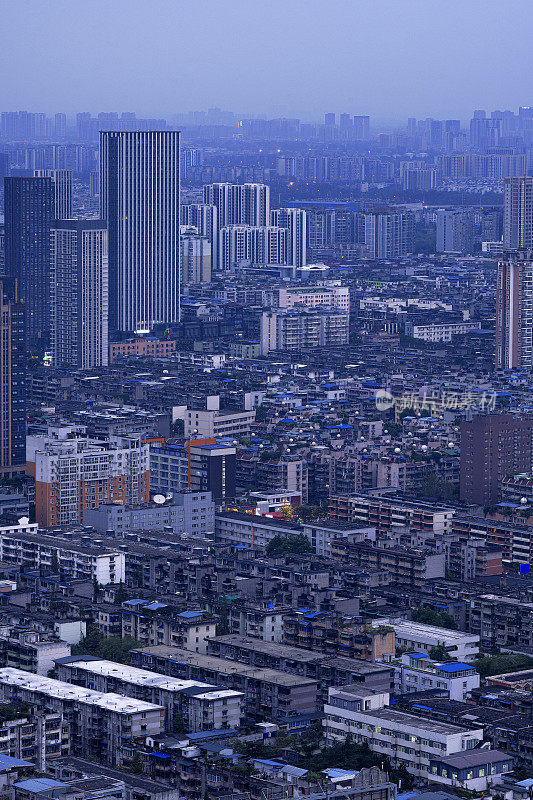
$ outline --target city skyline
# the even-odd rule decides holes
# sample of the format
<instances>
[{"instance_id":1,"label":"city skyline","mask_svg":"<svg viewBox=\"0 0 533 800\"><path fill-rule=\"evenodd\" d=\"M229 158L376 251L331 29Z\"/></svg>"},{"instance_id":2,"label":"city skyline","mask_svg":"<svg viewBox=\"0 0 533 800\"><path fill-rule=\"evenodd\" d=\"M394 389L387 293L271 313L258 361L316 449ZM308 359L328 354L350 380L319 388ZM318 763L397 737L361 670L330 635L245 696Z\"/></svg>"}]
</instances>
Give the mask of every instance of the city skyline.
<instances>
[{"instance_id":1,"label":"city skyline","mask_svg":"<svg viewBox=\"0 0 533 800\"><path fill-rule=\"evenodd\" d=\"M31 107L71 113L79 109L113 108L120 104L150 116L217 106L248 112L316 118L329 108L373 115L380 122L416 115L466 118L472 107L506 108L524 103L530 90L527 77L533 58L521 33L533 20L533 8L518 0L509 0L504 16L498 3L472 0L466 4L453 0L444 5L434 0L384 0L379 4L338 0L329 3L273 0L267 15L259 5L233 0L223 6L205 0L194 5L159 0L148 7L143 3L118 0L111 5L98 0L85 4L24 0L6 7L3 16L5 35L0 67L4 76L4 108ZM43 47L42 32L46 27L49 47Z\"/></svg>"}]
</instances>

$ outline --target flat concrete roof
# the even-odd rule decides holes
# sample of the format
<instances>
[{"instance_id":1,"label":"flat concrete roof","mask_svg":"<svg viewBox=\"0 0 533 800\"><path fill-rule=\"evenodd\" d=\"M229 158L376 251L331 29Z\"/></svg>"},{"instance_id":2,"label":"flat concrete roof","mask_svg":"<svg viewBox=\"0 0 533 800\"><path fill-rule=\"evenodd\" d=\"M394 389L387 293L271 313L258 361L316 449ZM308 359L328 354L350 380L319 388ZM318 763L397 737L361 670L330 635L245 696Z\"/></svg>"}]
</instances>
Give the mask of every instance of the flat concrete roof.
<instances>
[{"instance_id":1,"label":"flat concrete roof","mask_svg":"<svg viewBox=\"0 0 533 800\"><path fill-rule=\"evenodd\" d=\"M41 693L60 700L77 702L97 706L105 710L128 714L142 712L163 711L162 706L123 696L118 694L98 692L60 681L13 668L6 667L0 670L0 684L5 684L9 686L15 686L32 691Z\"/></svg>"},{"instance_id":2,"label":"flat concrete roof","mask_svg":"<svg viewBox=\"0 0 533 800\"><path fill-rule=\"evenodd\" d=\"M138 648L133 652L145 653L149 655L167 659L175 662L201 667L225 674L238 674L244 677L248 677L287 687L294 687L304 685L318 684L316 680L311 678L295 675L274 669L250 666L239 662L214 656L199 654L180 648L164 645L158 645L144 648Z\"/></svg>"},{"instance_id":3,"label":"flat concrete roof","mask_svg":"<svg viewBox=\"0 0 533 800\"><path fill-rule=\"evenodd\" d=\"M394 620L386 624L394 628L397 634L401 634L434 638L445 640L450 643L479 642L479 635L455 630L451 630L435 626L422 624L408 620ZM384 622L376 621L372 621L372 627L379 627Z\"/></svg>"},{"instance_id":4,"label":"flat concrete roof","mask_svg":"<svg viewBox=\"0 0 533 800\"><path fill-rule=\"evenodd\" d=\"M158 673L105 660L81 660L73 660L63 661L62 665L74 668L78 668L97 675L116 678L127 683L139 686L172 692L181 692L185 690L198 690L201 697L215 699L242 696L240 692L233 690L194 680L185 680L169 677Z\"/></svg>"},{"instance_id":5,"label":"flat concrete roof","mask_svg":"<svg viewBox=\"0 0 533 800\"><path fill-rule=\"evenodd\" d=\"M376 664L363 660L350 658L343 656L337 656L273 642L266 642L260 639L232 634L223 636L213 637L210 641L233 645L244 649L297 661L317 664L322 663L326 666L330 666L348 671L352 670L360 674L380 672L386 669L390 670L390 666L386 664Z\"/></svg>"}]
</instances>

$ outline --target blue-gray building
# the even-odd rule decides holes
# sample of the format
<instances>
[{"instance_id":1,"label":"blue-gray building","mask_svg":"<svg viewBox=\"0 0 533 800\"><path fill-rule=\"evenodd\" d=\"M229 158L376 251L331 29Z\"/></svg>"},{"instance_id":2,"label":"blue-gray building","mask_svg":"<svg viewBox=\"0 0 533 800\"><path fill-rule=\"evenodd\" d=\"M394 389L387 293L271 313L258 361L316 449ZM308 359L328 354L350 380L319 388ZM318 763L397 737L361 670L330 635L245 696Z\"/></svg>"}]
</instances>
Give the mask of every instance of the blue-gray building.
<instances>
[{"instance_id":1,"label":"blue-gray building","mask_svg":"<svg viewBox=\"0 0 533 800\"><path fill-rule=\"evenodd\" d=\"M93 526L98 532L114 531L118 536L133 530L159 530L173 534L188 533L203 536L214 534L214 512L215 508L211 492L184 491L176 492L162 503L151 502L137 505L104 504L95 509L87 509L85 515L85 524Z\"/></svg>"}]
</instances>

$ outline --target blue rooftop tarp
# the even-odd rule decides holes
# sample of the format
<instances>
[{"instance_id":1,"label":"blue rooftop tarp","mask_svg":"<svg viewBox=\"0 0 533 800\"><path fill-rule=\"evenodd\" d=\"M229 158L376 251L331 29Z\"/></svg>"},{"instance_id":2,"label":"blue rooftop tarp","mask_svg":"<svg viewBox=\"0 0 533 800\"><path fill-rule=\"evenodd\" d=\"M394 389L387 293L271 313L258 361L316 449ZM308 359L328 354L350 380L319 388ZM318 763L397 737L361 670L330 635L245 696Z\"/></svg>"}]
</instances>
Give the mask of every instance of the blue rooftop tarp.
<instances>
[{"instance_id":1,"label":"blue rooftop tarp","mask_svg":"<svg viewBox=\"0 0 533 800\"><path fill-rule=\"evenodd\" d=\"M440 669L447 672L453 673L472 669L472 665L467 664L459 662L450 663L436 664L436 668Z\"/></svg>"}]
</instances>

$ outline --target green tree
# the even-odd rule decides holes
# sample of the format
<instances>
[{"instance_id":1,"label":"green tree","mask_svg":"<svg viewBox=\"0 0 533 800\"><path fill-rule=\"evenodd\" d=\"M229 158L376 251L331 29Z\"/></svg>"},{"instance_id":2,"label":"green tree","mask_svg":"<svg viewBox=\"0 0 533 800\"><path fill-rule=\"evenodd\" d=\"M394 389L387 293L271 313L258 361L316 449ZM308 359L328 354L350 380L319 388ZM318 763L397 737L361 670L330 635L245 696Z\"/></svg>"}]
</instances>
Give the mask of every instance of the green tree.
<instances>
[{"instance_id":1,"label":"green tree","mask_svg":"<svg viewBox=\"0 0 533 800\"><path fill-rule=\"evenodd\" d=\"M412 611L412 620L420 623L453 630L457 630L457 624L451 615L446 612L439 612L424 606L419 606Z\"/></svg>"},{"instance_id":2,"label":"green tree","mask_svg":"<svg viewBox=\"0 0 533 800\"><path fill-rule=\"evenodd\" d=\"M221 598L218 607L219 620L216 626L216 635L219 636L226 635L230 633L229 621L229 606L228 602L226 598Z\"/></svg>"},{"instance_id":3,"label":"green tree","mask_svg":"<svg viewBox=\"0 0 533 800\"><path fill-rule=\"evenodd\" d=\"M447 661L451 660L449 654L446 649L443 645L438 645L430 648L429 653L430 658L436 661Z\"/></svg>"},{"instance_id":4,"label":"green tree","mask_svg":"<svg viewBox=\"0 0 533 800\"><path fill-rule=\"evenodd\" d=\"M288 536L276 535L268 544L266 548L266 555L270 557L273 556L287 554L299 554L312 553L313 549L308 539L302 533L294 536Z\"/></svg>"},{"instance_id":5,"label":"green tree","mask_svg":"<svg viewBox=\"0 0 533 800\"><path fill-rule=\"evenodd\" d=\"M132 774L139 775L143 774L144 770L143 760L139 752L135 752L135 753L130 765L130 771Z\"/></svg>"},{"instance_id":6,"label":"green tree","mask_svg":"<svg viewBox=\"0 0 533 800\"><path fill-rule=\"evenodd\" d=\"M114 602L116 605L120 605L129 598L129 596L125 589L122 581L120 581L119 585L115 594Z\"/></svg>"},{"instance_id":7,"label":"green tree","mask_svg":"<svg viewBox=\"0 0 533 800\"><path fill-rule=\"evenodd\" d=\"M181 734L187 732L187 730L184 719L177 707L174 707L172 719L172 732L176 734Z\"/></svg>"},{"instance_id":8,"label":"green tree","mask_svg":"<svg viewBox=\"0 0 533 800\"><path fill-rule=\"evenodd\" d=\"M82 638L78 644L72 646L72 655L94 655L106 660L114 661L120 663L129 663L129 654L132 649L141 646L141 643L129 636L123 637L103 637L93 625L88 630L86 636Z\"/></svg>"},{"instance_id":9,"label":"green tree","mask_svg":"<svg viewBox=\"0 0 533 800\"><path fill-rule=\"evenodd\" d=\"M475 662L475 666L482 678L493 675L516 671L533 667L533 657L519 654L498 654L491 656L484 655L478 657Z\"/></svg>"}]
</instances>

